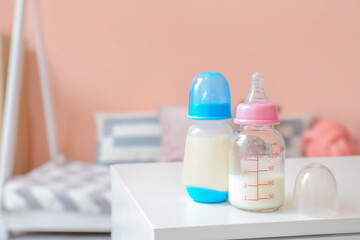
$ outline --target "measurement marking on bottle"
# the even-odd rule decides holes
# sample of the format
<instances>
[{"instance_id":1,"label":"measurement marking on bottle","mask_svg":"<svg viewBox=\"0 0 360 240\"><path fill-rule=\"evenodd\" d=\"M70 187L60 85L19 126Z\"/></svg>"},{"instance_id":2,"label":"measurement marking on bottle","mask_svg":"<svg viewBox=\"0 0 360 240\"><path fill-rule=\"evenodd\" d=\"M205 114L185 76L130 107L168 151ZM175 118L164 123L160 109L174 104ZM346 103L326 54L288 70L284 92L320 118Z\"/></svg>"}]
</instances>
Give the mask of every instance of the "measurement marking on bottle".
<instances>
[{"instance_id":1,"label":"measurement marking on bottle","mask_svg":"<svg viewBox=\"0 0 360 240\"><path fill-rule=\"evenodd\" d=\"M259 154L257 154L257 198L259 201L259 186L258 188L259 184L259 168L258 170L259 164Z\"/></svg>"},{"instance_id":2,"label":"measurement marking on bottle","mask_svg":"<svg viewBox=\"0 0 360 240\"><path fill-rule=\"evenodd\" d=\"M249 185L245 183L243 188L252 187L256 187L256 199L252 198L248 199L245 194L245 200L250 201L256 201L263 200L274 199L274 194L272 193L269 194L268 197L259 197L259 190L261 186L273 186L274 184L274 180L270 180L266 183L259 183L259 173L263 172L272 171L275 169L274 165L270 165L269 164L268 169L259 169L259 156L267 156L271 158L279 157L281 155L278 153L274 153L270 154L257 154L257 158L255 159L249 159L245 158L245 161L256 161L256 170L250 170L244 169L244 174L251 173L256 173L256 184L253 184Z\"/></svg>"}]
</instances>

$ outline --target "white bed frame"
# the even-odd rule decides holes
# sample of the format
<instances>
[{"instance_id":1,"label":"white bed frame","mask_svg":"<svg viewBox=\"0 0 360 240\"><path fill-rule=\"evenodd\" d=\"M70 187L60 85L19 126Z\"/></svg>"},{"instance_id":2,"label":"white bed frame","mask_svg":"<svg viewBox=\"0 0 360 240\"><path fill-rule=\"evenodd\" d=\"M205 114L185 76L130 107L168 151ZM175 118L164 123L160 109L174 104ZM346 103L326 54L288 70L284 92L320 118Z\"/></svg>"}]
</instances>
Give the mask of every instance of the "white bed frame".
<instances>
[{"instance_id":1,"label":"white bed frame","mask_svg":"<svg viewBox=\"0 0 360 240\"><path fill-rule=\"evenodd\" d=\"M19 212L15 213L7 212L2 209L3 203L3 189L6 182L11 176L13 171L15 148L16 141L22 80L23 52L23 41L24 15L27 4L31 6L32 21L33 21L37 60L44 110L48 145L50 156L50 161L64 161L65 157L58 153L58 149L55 120L50 85L43 46L37 2L37 0L16 0L15 7L14 16L7 81L1 140L0 163L0 200L1 212L0 223L1 239L7 239L9 231L65 232L109 232L111 228L110 216L94 215L90 214L63 212L35 211Z\"/></svg>"}]
</instances>

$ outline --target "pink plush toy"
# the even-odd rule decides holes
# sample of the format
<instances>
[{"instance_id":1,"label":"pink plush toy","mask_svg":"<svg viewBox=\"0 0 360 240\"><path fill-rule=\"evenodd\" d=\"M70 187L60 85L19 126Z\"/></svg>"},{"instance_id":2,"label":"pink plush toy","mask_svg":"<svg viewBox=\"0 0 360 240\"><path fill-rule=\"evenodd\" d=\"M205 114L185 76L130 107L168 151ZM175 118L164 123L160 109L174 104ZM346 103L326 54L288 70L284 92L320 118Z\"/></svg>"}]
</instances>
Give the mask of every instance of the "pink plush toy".
<instances>
[{"instance_id":1,"label":"pink plush toy","mask_svg":"<svg viewBox=\"0 0 360 240\"><path fill-rule=\"evenodd\" d=\"M338 156L357 155L359 152L357 144L355 138L348 128L345 127L338 123L331 121L320 121L312 128L308 130L304 133L303 140L304 152L306 156L311 157Z\"/></svg>"}]
</instances>

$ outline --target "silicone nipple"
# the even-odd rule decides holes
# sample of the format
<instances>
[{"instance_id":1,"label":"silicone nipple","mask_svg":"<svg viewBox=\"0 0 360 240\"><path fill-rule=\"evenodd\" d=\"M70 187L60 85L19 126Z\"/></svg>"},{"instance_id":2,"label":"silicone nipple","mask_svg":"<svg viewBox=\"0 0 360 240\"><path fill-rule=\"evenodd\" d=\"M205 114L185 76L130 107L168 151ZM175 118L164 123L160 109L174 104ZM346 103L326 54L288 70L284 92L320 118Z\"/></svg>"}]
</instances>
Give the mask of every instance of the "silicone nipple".
<instances>
[{"instance_id":1,"label":"silicone nipple","mask_svg":"<svg viewBox=\"0 0 360 240\"><path fill-rule=\"evenodd\" d=\"M251 88L246 98L245 103L269 103L269 102L268 98L264 89L264 78L263 74L259 72L255 72L252 76L251 81Z\"/></svg>"},{"instance_id":2,"label":"silicone nipple","mask_svg":"<svg viewBox=\"0 0 360 240\"><path fill-rule=\"evenodd\" d=\"M245 102L238 105L236 112L236 116L234 119L234 123L238 124L249 125L276 125L280 123L278 116L278 111L276 105L270 103L264 89L264 77L262 73L256 72L252 75L251 88L246 98Z\"/></svg>"}]
</instances>

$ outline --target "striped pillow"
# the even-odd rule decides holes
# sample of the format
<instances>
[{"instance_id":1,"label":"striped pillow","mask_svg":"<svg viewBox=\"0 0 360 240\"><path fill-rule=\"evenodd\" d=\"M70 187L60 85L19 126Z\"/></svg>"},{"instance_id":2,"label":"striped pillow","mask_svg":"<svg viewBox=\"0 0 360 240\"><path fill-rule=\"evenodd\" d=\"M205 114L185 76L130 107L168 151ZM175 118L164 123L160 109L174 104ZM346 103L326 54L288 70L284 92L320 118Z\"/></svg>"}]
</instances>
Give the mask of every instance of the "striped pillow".
<instances>
[{"instance_id":1,"label":"striped pillow","mask_svg":"<svg viewBox=\"0 0 360 240\"><path fill-rule=\"evenodd\" d=\"M313 114L300 114L302 115L284 116L280 116L280 125L276 125L275 127L280 133L283 137L285 142L285 151L286 157L303 157L303 148L302 137L304 132L308 129L311 124L313 120Z\"/></svg>"},{"instance_id":2,"label":"striped pillow","mask_svg":"<svg viewBox=\"0 0 360 240\"><path fill-rule=\"evenodd\" d=\"M125 163L154 162L158 160L160 153L161 129L156 113L123 113L119 114L115 113L95 113L95 117L97 128L97 139L98 143L97 156L97 162L102 164Z\"/></svg>"}]
</instances>

